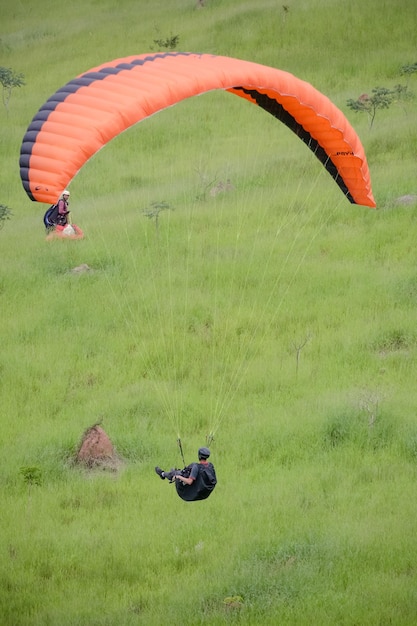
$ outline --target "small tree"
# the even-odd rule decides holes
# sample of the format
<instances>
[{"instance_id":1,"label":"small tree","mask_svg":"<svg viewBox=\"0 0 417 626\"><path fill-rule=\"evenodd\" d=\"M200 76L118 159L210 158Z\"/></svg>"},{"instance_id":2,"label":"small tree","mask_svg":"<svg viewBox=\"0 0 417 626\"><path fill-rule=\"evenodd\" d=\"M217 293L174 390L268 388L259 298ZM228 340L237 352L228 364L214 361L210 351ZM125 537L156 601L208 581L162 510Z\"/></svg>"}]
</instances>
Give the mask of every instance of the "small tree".
<instances>
[{"instance_id":1,"label":"small tree","mask_svg":"<svg viewBox=\"0 0 417 626\"><path fill-rule=\"evenodd\" d=\"M38 486L42 484L42 472L40 468L36 466L25 466L20 468L20 473L23 477L25 483L30 487L34 485Z\"/></svg>"},{"instance_id":2,"label":"small tree","mask_svg":"<svg viewBox=\"0 0 417 626\"><path fill-rule=\"evenodd\" d=\"M208 194L213 185L217 182L218 178L217 173L213 176L209 176L206 171L199 168L194 168L199 177L199 186L200 188L196 196L196 200L201 201L206 200Z\"/></svg>"},{"instance_id":3,"label":"small tree","mask_svg":"<svg viewBox=\"0 0 417 626\"><path fill-rule=\"evenodd\" d=\"M11 68L0 67L0 82L3 88L2 95L3 103L5 107L7 112L10 112L8 107L11 96L12 91L15 87L19 87L25 84L24 78L23 74L14 72Z\"/></svg>"},{"instance_id":4,"label":"small tree","mask_svg":"<svg viewBox=\"0 0 417 626\"><path fill-rule=\"evenodd\" d=\"M400 75L403 76L407 76L407 80L413 73L417 73L417 61L416 63L403 65L400 70Z\"/></svg>"},{"instance_id":5,"label":"small tree","mask_svg":"<svg viewBox=\"0 0 417 626\"><path fill-rule=\"evenodd\" d=\"M179 42L179 35L172 35L172 33L169 37L163 38L158 38L153 40L154 44L156 44L157 45L159 49L163 48L172 50L176 48ZM152 46L151 49L153 49Z\"/></svg>"},{"instance_id":6,"label":"small tree","mask_svg":"<svg viewBox=\"0 0 417 626\"><path fill-rule=\"evenodd\" d=\"M409 91L407 85L401 85L399 84L394 87L393 92L393 101L401 105L404 111L407 109L403 104L413 99L414 97L413 93Z\"/></svg>"},{"instance_id":7,"label":"small tree","mask_svg":"<svg viewBox=\"0 0 417 626\"><path fill-rule=\"evenodd\" d=\"M23 477L24 482L28 487L28 495L27 516L29 522L31 515L31 506L32 492L33 488L37 486L41 486L43 481L42 470L37 466L24 466L20 468L20 473Z\"/></svg>"},{"instance_id":8,"label":"small tree","mask_svg":"<svg viewBox=\"0 0 417 626\"><path fill-rule=\"evenodd\" d=\"M290 10L290 7L287 5L282 5L282 16L283 22L285 22Z\"/></svg>"},{"instance_id":9,"label":"small tree","mask_svg":"<svg viewBox=\"0 0 417 626\"><path fill-rule=\"evenodd\" d=\"M311 338L311 334L310 334L304 338L305 339L297 343L294 340L293 345L293 347L295 351L296 355L296 377L298 377L299 365L301 353L302 350L310 340Z\"/></svg>"},{"instance_id":10,"label":"small tree","mask_svg":"<svg viewBox=\"0 0 417 626\"><path fill-rule=\"evenodd\" d=\"M162 201L155 201L151 203L151 208L144 208L143 213L150 219L154 219L155 221L156 233L159 234L159 215L162 211L167 210L174 210L174 208L170 206L168 202Z\"/></svg>"},{"instance_id":11,"label":"small tree","mask_svg":"<svg viewBox=\"0 0 417 626\"><path fill-rule=\"evenodd\" d=\"M413 98L413 96L408 90L408 86L398 84L392 90L384 87L377 87L372 90L372 95L362 94L357 100L349 99L347 102L348 107L357 112L366 112L370 118L369 127L372 128L377 109L388 109L393 102L399 103L404 102Z\"/></svg>"},{"instance_id":12,"label":"small tree","mask_svg":"<svg viewBox=\"0 0 417 626\"><path fill-rule=\"evenodd\" d=\"M398 84L392 90L384 87L377 87L372 90L372 95L370 96L366 93L362 94L357 100L347 99L347 106L356 112L366 112L369 117L369 127L372 128L377 109L388 109L393 102L399 103L403 103L410 100L414 97L412 93L408 91L408 86ZM403 65L400 70L400 76L407 76L407 81L412 74L417 72L417 61L416 63Z\"/></svg>"},{"instance_id":13,"label":"small tree","mask_svg":"<svg viewBox=\"0 0 417 626\"><path fill-rule=\"evenodd\" d=\"M372 90L372 95L370 96L364 92L357 100L349 99L347 101L347 106L356 112L366 112L370 118L369 127L372 128L377 109L388 109L395 97L395 92L384 87L377 87Z\"/></svg>"},{"instance_id":14,"label":"small tree","mask_svg":"<svg viewBox=\"0 0 417 626\"><path fill-rule=\"evenodd\" d=\"M0 230L2 229L6 220L9 220L12 213L11 209L10 209L6 206L2 204L0 204Z\"/></svg>"}]
</instances>

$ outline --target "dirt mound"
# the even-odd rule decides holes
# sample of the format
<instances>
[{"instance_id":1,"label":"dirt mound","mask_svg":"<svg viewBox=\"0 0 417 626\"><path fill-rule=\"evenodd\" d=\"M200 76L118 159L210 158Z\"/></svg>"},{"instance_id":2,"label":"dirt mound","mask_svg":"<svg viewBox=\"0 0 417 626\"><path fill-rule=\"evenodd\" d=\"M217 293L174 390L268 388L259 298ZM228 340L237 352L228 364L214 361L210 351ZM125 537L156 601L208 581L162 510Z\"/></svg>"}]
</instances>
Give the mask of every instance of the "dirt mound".
<instances>
[{"instance_id":1,"label":"dirt mound","mask_svg":"<svg viewBox=\"0 0 417 626\"><path fill-rule=\"evenodd\" d=\"M120 465L120 460L115 451L112 442L104 430L99 424L95 424L84 432L80 446L76 456L76 462L90 468L95 468L99 467L107 469L117 470Z\"/></svg>"}]
</instances>

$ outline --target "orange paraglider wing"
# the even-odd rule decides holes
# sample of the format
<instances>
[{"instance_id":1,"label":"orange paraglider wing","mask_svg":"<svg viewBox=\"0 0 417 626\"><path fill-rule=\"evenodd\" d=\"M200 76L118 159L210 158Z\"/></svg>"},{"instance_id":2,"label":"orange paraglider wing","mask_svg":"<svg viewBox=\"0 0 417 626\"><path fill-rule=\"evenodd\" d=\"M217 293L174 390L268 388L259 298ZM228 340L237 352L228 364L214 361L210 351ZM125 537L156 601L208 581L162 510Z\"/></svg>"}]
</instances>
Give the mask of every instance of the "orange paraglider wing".
<instances>
[{"instance_id":1,"label":"orange paraglider wing","mask_svg":"<svg viewBox=\"0 0 417 626\"><path fill-rule=\"evenodd\" d=\"M261 107L285 124L314 152L351 203L372 207L376 207L372 192L369 171L363 147L357 135L342 112L326 97L309 84L287 72L247 61L207 54L171 52L133 56L114 60L85 72L62 87L42 106L30 124L22 142L20 160L20 172L23 185L29 197L38 202L53 203L83 165L101 148L120 133L149 116L184 99L216 89L225 90Z\"/></svg>"}]
</instances>

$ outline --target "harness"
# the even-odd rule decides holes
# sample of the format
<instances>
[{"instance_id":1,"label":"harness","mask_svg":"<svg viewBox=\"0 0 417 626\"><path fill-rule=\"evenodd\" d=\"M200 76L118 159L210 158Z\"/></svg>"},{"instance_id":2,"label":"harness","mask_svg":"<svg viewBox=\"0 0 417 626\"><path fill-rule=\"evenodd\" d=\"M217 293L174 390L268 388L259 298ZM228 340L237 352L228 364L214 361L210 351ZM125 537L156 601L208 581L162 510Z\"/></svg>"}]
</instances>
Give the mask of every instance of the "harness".
<instances>
[{"instance_id":1,"label":"harness","mask_svg":"<svg viewBox=\"0 0 417 626\"><path fill-rule=\"evenodd\" d=\"M180 474L185 477L189 477L193 466L198 465L198 475L191 485L188 485L179 480L175 480L176 489L179 496L186 501L196 501L208 498L215 487L217 483L216 473L212 463L203 464L197 463L192 463L183 469Z\"/></svg>"},{"instance_id":2,"label":"harness","mask_svg":"<svg viewBox=\"0 0 417 626\"><path fill-rule=\"evenodd\" d=\"M46 229L50 229L53 228L56 224L56 220L58 213L58 203L53 205L45 212L43 220Z\"/></svg>"}]
</instances>

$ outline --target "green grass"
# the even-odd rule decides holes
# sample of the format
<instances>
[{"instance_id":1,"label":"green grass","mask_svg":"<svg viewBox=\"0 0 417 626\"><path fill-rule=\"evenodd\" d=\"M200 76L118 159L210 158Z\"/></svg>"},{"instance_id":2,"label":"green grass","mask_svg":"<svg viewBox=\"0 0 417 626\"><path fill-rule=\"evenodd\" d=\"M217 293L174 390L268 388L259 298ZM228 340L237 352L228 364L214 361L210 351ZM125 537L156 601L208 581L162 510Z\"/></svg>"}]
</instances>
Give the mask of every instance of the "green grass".
<instances>
[{"instance_id":1,"label":"green grass","mask_svg":"<svg viewBox=\"0 0 417 626\"><path fill-rule=\"evenodd\" d=\"M13 92L8 113L0 107L1 140L0 201L14 211L0 232L0 355L1 421L0 622L6 626L211 624L292 625L414 625L417 599L415 562L417 445L416 402L416 207L396 204L397 197L415 193L416 100L378 112L371 131L366 117L348 110L346 101L376 87L397 85L401 65L415 62L416 12L413 0L379 2L304 0L282 6L271 0L207 0L203 9L193 0L66 3L41 0L34 6L19 2L2 7L0 65L24 73L27 85ZM229 55L285 69L318 87L342 109L360 135L368 157L378 211L351 206L307 149L276 120L227 93L210 93L165 110L115 139L83 168L71 183L71 214L87 235L82 241L45 242L42 221L45 207L29 202L21 186L18 165L20 145L29 122L47 97L71 78L103 61L155 49L154 39L180 35L179 49ZM187 462L213 432L212 452L220 483L206 502L187 504L155 476L153 467L181 465L176 437L181 437ZM100 420L124 463L119 472L85 471L72 462L84 430ZM156 225L143 211L161 200L169 204ZM208 185L229 180L234 190L211 197ZM70 271L85 262L92 271L76 276ZM409 90L417 91L415 76L410 77Z\"/></svg>"}]
</instances>

